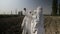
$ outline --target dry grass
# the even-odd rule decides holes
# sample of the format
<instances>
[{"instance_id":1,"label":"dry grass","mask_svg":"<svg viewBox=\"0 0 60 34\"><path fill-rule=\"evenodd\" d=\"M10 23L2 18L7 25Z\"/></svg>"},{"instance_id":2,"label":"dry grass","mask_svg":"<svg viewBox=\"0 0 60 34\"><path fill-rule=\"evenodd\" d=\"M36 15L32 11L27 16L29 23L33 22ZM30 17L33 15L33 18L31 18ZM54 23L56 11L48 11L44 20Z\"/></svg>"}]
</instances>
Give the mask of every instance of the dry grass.
<instances>
[{"instance_id":1,"label":"dry grass","mask_svg":"<svg viewBox=\"0 0 60 34\"><path fill-rule=\"evenodd\" d=\"M21 24L23 20L24 16L16 16L18 17L12 16L14 17L3 18L5 17L1 18L0 19L0 34L21 34L22 30L21 29Z\"/></svg>"},{"instance_id":2,"label":"dry grass","mask_svg":"<svg viewBox=\"0 0 60 34\"><path fill-rule=\"evenodd\" d=\"M45 26L45 30L46 34L57 34L55 33L60 34L60 16L45 16L45 22L44 20L45 24L44 22Z\"/></svg>"},{"instance_id":3,"label":"dry grass","mask_svg":"<svg viewBox=\"0 0 60 34\"><path fill-rule=\"evenodd\" d=\"M4 15L3 18L0 18L0 34L21 34L22 30L21 29L21 24L24 17L25 16L19 16L15 17L17 16L13 17L15 16L9 17L9 15L7 19L7 17L5 18L4 19ZM44 25L45 29L46 34L54 34L59 33L60 34L60 16L47 16L43 17L45 18L44 22L45 26Z\"/></svg>"}]
</instances>

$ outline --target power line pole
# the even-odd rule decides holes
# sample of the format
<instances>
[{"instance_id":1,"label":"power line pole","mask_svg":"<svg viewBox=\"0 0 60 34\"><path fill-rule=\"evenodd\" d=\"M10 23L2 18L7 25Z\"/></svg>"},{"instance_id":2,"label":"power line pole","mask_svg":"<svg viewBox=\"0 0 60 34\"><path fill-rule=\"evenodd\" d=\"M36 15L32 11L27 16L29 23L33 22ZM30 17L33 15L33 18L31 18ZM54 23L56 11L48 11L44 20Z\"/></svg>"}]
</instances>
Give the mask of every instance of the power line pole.
<instances>
[{"instance_id":1,"label":"power line pole","mask_svg":"<svg viewBox=\"0 0 60 34\"><path fill-rule=\"evenodd\" d=\"M15 11L15 12L17 16L17 8Z\"/></svg>"},{"instance_id":2,"label":"power line pole","mask_svg":"<svg viewBox=\"0 0 60 34\"><path fill-rule=\"evenodd\" d=\"M11 16L12 14L12 9L11 11Z\"/></svg>"},{"instance_id":3,"label":"power line pole","mask_svg":"<svg viewBox=\"0 0 60 34\"><path fill-rule=\"evenodd\" d=\"M59 8L59 17L60 15L60 3L59 6L58 10Z\"/></svg>"},{"instance_id":4,"label":"power line pole","mask_svg":"<svg viewBox=\"0 0 60 34\"><path fill-rule=\"evenodd\" d=\"M52 16L56 16L57 15L58 5L58 0L53 0L52 5Z\"/></svg>"}]
</instances>

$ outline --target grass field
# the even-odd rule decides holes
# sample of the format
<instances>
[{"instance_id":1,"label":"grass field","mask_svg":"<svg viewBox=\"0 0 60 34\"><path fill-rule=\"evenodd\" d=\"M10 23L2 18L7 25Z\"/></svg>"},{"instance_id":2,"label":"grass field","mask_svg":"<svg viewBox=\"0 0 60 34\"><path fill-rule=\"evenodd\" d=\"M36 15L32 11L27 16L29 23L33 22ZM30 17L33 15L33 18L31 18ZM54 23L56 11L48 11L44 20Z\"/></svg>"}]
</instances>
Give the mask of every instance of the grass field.
<instances>
[{"instance_id":1,"label":"grass field","mask_svg":"<svg viewBox=\"0 0 60 34\"><path fill-rule=\"evenodd\" d=\"M45 34L60 34L60 16L45 16L45 22L44 20L45 28Z\"/></svg>"},{"instance_id":2,"label":"grass field","mask_svg":"<svg viewBox=\"0 0 60 34\"><path fill-rule=\"evenodd\" d=\"M21 34L22 33L21 24L23 20L24 16L14 15L0 15L0 34ZM52 34L59 33L60 34L60 16L45 16L44 19L45 17L44 23L45 27L44 25L45 29L45 34Z\"/></svg>"},{"instance_id":3,"label":"grass field","mask_svg":"<svg viewBox=\"0 0 60 34\"><path fill-rule=\"evenodd\" d=\"M21 34L22 30L21 29L21 24L24 17L23 16L11 15L0 15L0 34Z\"/></svg>"}]
</instances>

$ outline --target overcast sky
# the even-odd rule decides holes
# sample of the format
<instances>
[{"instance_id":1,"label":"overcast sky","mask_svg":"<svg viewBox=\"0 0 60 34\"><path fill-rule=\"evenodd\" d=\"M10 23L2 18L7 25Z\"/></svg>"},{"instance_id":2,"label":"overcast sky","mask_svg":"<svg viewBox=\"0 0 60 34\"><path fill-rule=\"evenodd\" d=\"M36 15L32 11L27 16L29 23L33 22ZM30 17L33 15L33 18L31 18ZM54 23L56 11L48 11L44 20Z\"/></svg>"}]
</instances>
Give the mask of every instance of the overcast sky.
<instances>
[{"instance_id":1,"label":"overcast sky","mask_svg":"<svg viewBox=\"0 0 60 34\"><path fill-rule=\"evenodd\" d=\"M12 9L13 13L14 13L14 10L19 9L17 10L22 10L24 8L31 9L35 9L39 6L42 6L43 8L44 14L50 14L52 10L51 8L52 4L52 0L0 0L0 14L6 13L10 13ZM59 0L59 1L60 1L60 0Z\"/></svg>"}]
</instances>

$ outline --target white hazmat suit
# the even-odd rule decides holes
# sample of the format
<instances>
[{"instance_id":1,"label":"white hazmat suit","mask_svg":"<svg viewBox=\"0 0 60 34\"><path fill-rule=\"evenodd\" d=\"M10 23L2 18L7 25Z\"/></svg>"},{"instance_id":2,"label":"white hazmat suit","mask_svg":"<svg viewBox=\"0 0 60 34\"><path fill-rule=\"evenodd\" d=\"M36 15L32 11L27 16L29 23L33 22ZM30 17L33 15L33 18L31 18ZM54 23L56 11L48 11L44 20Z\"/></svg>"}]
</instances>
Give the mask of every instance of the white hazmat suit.
<instances>
[{"instance_id":1,"label":"white hazmat suit","mask_svg":"<svg viewBox=\"0 0 60 34\"><path fill-rule=\"evenodd\" d=\"M37 22L36 26L37 32L37 34L45 34L44 23L44 17L42 13L43 13L42 9L43 8L39 7L37 9L37 21L35 22Z\"/></svg>"},{"instance_id":2,"label":"white hazmat suit","mask_svg":"<svg viewBox=\"0 0 60 34\"><path fill-rule=\"evenodd\" d=\"M31 11L27 11L23 14L25 14L24 20L23 18L22 26L23 30L22 34L45 34L44 23L44 17L42 13L43 12L41 7L38 7L37 10Z\"/></svg>"},{"instance_id":3,"label":"white hazmat suit","mask_svg":"<svg viewBox=\"0 0 60 34\"><path fill-rule=\"evenodd\" d=\"M27 11L23 14L25 14L25 16L23 20L22 25L23 30L22 34L31 34L31 26L32 14L31 15L32 11Z\"/></svg>"},{"instance_id":4,"label":"white hazmat suit","mask_svg":"<svg viewBox=\"0 0 60 34\"><path fill-rule=\"evenodd\" d=\"M44 23L44 17L42 13L42 8L40 7L38 7L37 10L34 10L33 14L32 18L33 16L33 20L31 22L31 34L45 34Z\"/></svg>"}]
</instances>

